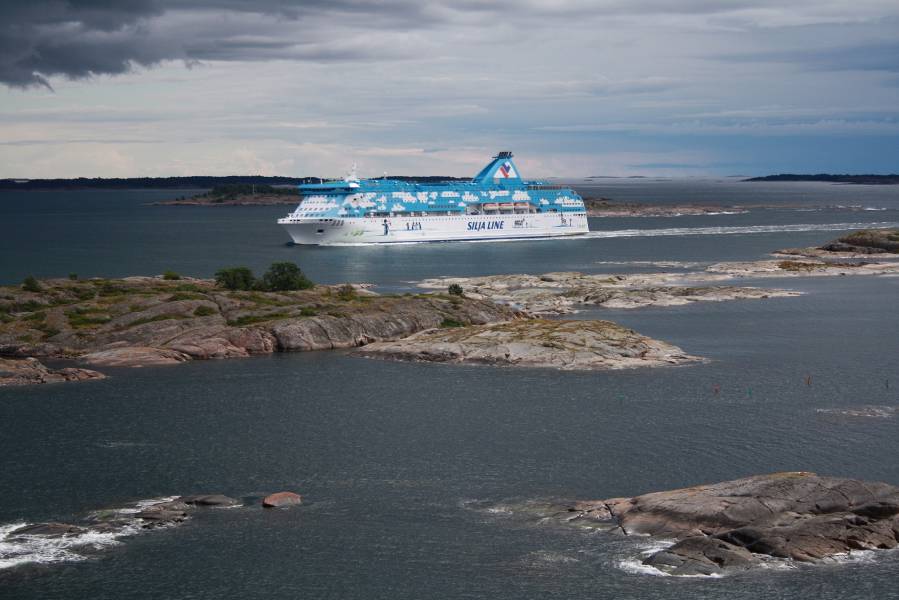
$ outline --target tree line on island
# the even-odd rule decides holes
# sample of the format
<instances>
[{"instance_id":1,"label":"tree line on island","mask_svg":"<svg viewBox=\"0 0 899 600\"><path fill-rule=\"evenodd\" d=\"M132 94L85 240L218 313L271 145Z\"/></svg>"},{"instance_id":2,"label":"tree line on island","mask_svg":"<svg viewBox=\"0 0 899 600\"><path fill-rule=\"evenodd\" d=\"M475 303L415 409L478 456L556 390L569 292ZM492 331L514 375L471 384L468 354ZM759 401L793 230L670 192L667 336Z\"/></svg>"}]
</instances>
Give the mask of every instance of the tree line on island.
<instances>
[{"instance_id":1,"label":"tree line on island","mask_svg":"<svg viewBox=\"0 0 899 600\"><path fill-rule=\"evenodd\" d=\"M219 269L214 275L214 280L219 287L232 291L280 292L313 289L316 284L306 276L298 265L289 261L279 261L271 264L262 277L257 277L249 267L238 266ZM43 286L32 274L23 279L21 287L25 291L35 293L44 292ZM340 300L349 301L355 299L358 295L355 287L348 283L338 287L337 295ZM465 295L461 285L454 283L448 286L447 292L450 296L461 297ZM183 279L180 274L171 270L166 270L162 275L162 279L171 281ZM70 273L67 278L77 282L79 278L77 273Z\"/></svg>"},{"instance_id":2,"label":"tree line on island","mask_svg":"<svg viewBox=\"0 0 899 600\"><path fill-rule=\"evenodd\" d=\"M11 190L85 189L212 189L218 187L245 186L257 186L257 194L261 186L278 186L293 187L298 185L316 183L332 180L334 178L246 175L232 176L186 176L164 177L108 178L64 178L46 179L4 178L0 179L0 189ZM470 179L447 176L396 176L391 175L390 179L416 183L435 183Z\"/></svg>"},{"instance_id":3,"label":"tree line on island","mask_svg":"<svg viewBox=\"0 0 899 600\"><path fill-rule=\"evenodd\" d=\"M257 278L250 268L242 266L219 269L215 274L214 279L219 286L232 291L264 291L269 292L303 290L315 287L314 283L303 273L299 266L290 261L273 262L261 278ZM23 290L35 293L44 291L39 281L34 276L30 275L24 278L21 286ZM167 270L162 275L163 280L182 280L181 274L171 270ZM79 278L77 273L69 273L68 278L76 282Z\"/></svg>"},{"instance_id":4,"label":"tree line on island","mask_svg":"<svg viewBox=\"0 0 899 600\"><path fill-rule=\"evenodd\" d=\"M749 182L819 182L842 183L870 185L892 185L899 184L899 174L828 174L824 173L812 174L801 174L786 173L780 174L748 178L743 180Z\"/></svg>"}]
</instances>

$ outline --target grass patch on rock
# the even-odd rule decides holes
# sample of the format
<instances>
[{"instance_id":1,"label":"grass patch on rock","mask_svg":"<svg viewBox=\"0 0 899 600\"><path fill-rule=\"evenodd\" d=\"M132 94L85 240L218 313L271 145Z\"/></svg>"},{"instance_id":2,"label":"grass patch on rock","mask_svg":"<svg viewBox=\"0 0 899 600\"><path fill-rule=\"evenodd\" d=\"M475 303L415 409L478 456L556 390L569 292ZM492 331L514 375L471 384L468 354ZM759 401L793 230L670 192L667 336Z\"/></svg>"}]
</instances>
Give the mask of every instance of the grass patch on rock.
<instances>
[{"instance_id":1,"label":"grass patch on rock","mask_svg":"<svg viewBox=\"0 0 899 600\"><path fill-rule=\"evenodd\" d=\"M70 326L74 329L78 329L97 326L104 324L110 321L111 317L105 314L94 314L97 310L91 306L91 310L87 308L70 310L65 313Z\"/></svg>"},{"instance_id":2,"label":"grass patch on rock","mask_svg":"<svg viewBox=\"0 0 899 600\"><path fill-rule=\"evenodd\" d=\"M213 308L209 306L205 305L201 305L195 309L193 314L199 317L215 315L217 311Z\"/></svg>"},{"instance_id":3,"label":"grass patch on rock","mask_svg":"<svg viewBox=\"0 0 899 600\"><path fill-rule=\"evenodd\" d=\"M195 292L189 292L179 291L167 298L166 302L172 302L188 300L204 300L208 298L203 294Z\"/></svg>"},{"instance_id":4,"label":"grass patch on rock","mask_svg":"<svg viewBox=\"0 0 899 600\"><path fill-rule=\"evenodd\" d=\"M785 260L786 261L780 261L777 266L782 270L794 272L808 272L826 267L827 265L823 263L813 263L809 262Z\"/></svg>"},{"instance_id":5,"label":"grass patch on rock","mask_svg":"<svg viewBox=\"0 0 899 600\"><path fill-rule=\"evenodd\" d=\"M161 314L150 317L139 318L123 326L123 328L130 328L150 323L168 320L180 320L185 318L185 316L178 314Z\"/></svg>"}]
</instances>

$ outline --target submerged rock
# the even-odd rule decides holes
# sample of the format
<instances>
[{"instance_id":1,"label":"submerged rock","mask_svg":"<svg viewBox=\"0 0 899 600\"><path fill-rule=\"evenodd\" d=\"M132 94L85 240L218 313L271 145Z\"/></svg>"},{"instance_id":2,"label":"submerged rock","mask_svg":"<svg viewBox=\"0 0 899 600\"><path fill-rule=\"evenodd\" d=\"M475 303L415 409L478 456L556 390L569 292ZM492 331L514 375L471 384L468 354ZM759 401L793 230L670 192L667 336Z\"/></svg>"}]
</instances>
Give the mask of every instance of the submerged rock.
<instances>
[{"instance_id":1,"label":"submerged rock","mask_svg":"<svg viewBox=\"0 0 899 600\"><path fill-rule=\"evenodd\" d=\"M144 522L140 525L144 528L151 528L163 525L169 525L182 522L188 518L188 514L187 510L182 510L167 508L161 505L145 508L134 516Z\"/></svg>"},{"instance_id":2,"label":"submerged rock","mask_svg":"<svg viewBox=\"0 0 899 600\"><path fill-rule=\"evenodd\" d=\"M180 525L196 514L209 508L240 505L238 501L227 496L203 494L176 498L163 498L140 501L122 506L97 510L73 519L74 523L49 522L28 524L0 533L0 570L13 566L38 561L43 563L79 560L98 551L118 544L122 540L147 531ZM51 548L54 552L46 553L46 548Z\"/></svg>"},{"instance_id":3,"label":"submerged rock","mask_svg":"<svg viewBox=\"0 0 899 600\"><path fill-rule=\"evenodd\" d=\"M240 504L240 502L233 498L219 494L213 494L209 495L199 495L185 496L178 498L179 502L189 505L204 506L235 506Z\"/></svg>"},{"instance_id":4,"label":"submerged rock","mask_svg":"<svg viewBox=\"0 0 899 600\"><path fill-rule=\"evenodd\" d=\"M687 354L678 347L643 336L632 330L608 321L572 321L535 319L457 328L432 329L398 341L374 343L359 349L358 355L400 360L481 364L502 366L545 367L567 370L616 369L646 366L677 365L698 361L702 359Z\"/></svg>"},{"instance_id":5,"label":"submerged rock","mask_svg":"<svg viewBox=\"0 0 899 600\"><path fill-rule=\"evenodd\" d=\"M292 506L301 504L302 498L300 495L293 492L285 491L281 492L275 493L264 498L262 502L263 507L272 508L276 508Z\"/></svg>"},{"instance_id":6,"label":"submerged rock","mask_svg":"<svg viewBox=\"0 0 899 600\"><path fill-rule=\"evenodd\" d=\"M49 523L40 523L27 525L16 529L10 532L10 535L15 536L23 535L56 537L70 535L78 535L87 531L85 528L70 524L53 522Z\"/></svg>"}]
</instances>

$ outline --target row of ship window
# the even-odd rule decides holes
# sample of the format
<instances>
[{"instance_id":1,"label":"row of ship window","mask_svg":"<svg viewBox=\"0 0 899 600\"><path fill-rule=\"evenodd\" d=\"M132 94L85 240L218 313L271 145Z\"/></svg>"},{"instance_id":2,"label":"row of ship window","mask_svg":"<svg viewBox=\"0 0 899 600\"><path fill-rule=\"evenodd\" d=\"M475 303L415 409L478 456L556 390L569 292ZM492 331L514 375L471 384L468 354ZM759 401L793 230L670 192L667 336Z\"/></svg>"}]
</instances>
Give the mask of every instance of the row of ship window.
<instances>
[{"instance_id":1,"label":"row of ship window","mask_svg":"<svg viewBox=\"0 0 899 600\"><path fill-rule=\"evenodd\" d=\"M369 212L362 215L364 217L376 218L391 217L442 216L435 213L438 211L409 211L407 212ZM481 212L463 213L460 211L445 211L447 216L453 216L461 214L468 216L486 215L495 216L522 214L540 214L539 211L531 211L527 213L491 212ZM326 213L322 212L305 212L297 213L297 217L311 217L322 216ZM557 213L561 211L556 208L551 208L543 213ZM561 212L568 212L577 213L579 209L570 210L563 208Z\"/></svg>"},{"instance_id":2,"label":"row of ship window","mask_svg":"<svg viewBox=\"0 0 899 600\"><path fill-rule=\"evenodd\" d=\"M472 215L455 216L429 215L429 216L443 220L468 220ZM380 218L401 218L414 216L415 215L397 214L386 214L372 215L370 214L365 217ZM334 222L340 224L344 223L344 219L324 218L318 220L321 222ZM518 216L526 214L524 212L519 214L493 215L484 215L487 216ZM585 216L585 213L576 213L571 216Z\"/></svg>"}]
</instances>

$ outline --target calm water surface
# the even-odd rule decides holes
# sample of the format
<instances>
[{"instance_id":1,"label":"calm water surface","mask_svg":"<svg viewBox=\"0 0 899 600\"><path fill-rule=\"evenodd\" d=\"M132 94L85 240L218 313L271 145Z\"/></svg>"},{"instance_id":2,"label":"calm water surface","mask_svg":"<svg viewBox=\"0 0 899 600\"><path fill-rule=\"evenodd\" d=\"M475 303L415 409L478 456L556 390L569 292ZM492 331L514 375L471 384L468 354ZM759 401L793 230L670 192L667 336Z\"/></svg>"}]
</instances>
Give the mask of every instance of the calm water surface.
<instances>
[{"instance_id":1,"label":"calm water surface","mask_svg":"<svg viewBox=\"0 0 899 600\"><path fill-rule=\"evenodd\" d=\"M899 483L899 421L895 418L848 418L820 413L817 409L866 405L899 406L899 278L844 277L762 282L806 292L799 298L699 304L684 307L591 311L710 359L698 366L611 373L574 373L380 362L339 353L307 353L112 372L109 380L0 391L0 525L58 519L143 498L210 491L251 499L270 491L295 488L308 500L300 510L264 511L258 508L204 511L182 527L135 536L86 560L21 566L0 570L2 598L217 598L223 597L392 598L886 598L895 593L899 554L887 552L846 565L758 571L719 579L679 579L642 574L632 569L648 541L582 533L524 521L491 507L548 498L594 498L634 494L779 470L806 470ZM773 248L819 243L836 236L841 223L881 223L899 220L896 189L827 186L819 206L859 203L889 211L769 211L693 218L593 220L596 231L682 229L687 231L533 243L415 245L389 248L289 249L270 220L285 208L209 209L144 207L141 202L167 194L74 192L31 201L23 208L3 197L2 281L17 281L30 272L42 275L155 273L167 268L207 276L224 262L262 268L274 259L294 259L320 281L370 280L389 290L430 275L651 268L630 261L701 261L757 259ZM685 195L718 194L722 204L741 188L732 183L639 182L649 201L701 201ZM758 203L793 202L792 194L774 189ZM696 233L714 227L739 227L743 233ZM619 198L639 187L596 194Z\"/></svg>"}]
</instances>

